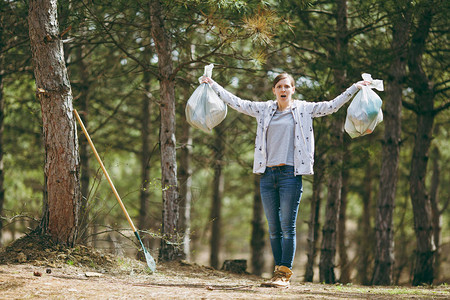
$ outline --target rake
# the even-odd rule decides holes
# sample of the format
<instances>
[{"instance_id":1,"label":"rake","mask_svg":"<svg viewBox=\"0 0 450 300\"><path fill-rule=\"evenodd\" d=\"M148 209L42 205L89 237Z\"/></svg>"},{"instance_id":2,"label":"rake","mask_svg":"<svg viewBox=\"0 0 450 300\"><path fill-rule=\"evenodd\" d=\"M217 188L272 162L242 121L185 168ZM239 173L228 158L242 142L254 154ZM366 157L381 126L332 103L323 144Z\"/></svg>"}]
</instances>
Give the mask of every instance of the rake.
<instances>
[{"instance_id":1,"label":"rake","mask_svg":"<svg viewBox=\"0 0 450 300\"><path fill-rule=\"evenodd\" d=\"M119 204L127 219L129 224L131 227L143 250L147 264L151 271L154 272L156 269L156 264L154 259L145 247L142 241L136 228L133 223L114 185L95 147L81 119L76 109L74 109L74 113L87 139L106 178Z\"/></svg>"}]
</instances>

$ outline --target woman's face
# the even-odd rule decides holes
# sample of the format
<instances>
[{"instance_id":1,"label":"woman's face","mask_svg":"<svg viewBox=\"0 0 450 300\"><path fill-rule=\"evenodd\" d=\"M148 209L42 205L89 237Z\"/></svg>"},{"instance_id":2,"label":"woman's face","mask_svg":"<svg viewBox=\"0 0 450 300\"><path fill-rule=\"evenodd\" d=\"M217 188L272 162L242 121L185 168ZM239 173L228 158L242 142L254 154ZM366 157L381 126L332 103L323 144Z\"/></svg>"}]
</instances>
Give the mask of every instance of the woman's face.
<instances>
[{"instance_id":1,"label":"woman's face","mask_svg":"<svg viewBox=\"0 0 450 300\"><path fill-rule=\"evenodd\" d=\"M293 95L295 91L295 86L292 86L291 81L287 78L283 79L282 79L276 83L275 87L272 88L273 92L276 97L278 102L292 101L291 100Z\"/></svg>"}]
</instances>

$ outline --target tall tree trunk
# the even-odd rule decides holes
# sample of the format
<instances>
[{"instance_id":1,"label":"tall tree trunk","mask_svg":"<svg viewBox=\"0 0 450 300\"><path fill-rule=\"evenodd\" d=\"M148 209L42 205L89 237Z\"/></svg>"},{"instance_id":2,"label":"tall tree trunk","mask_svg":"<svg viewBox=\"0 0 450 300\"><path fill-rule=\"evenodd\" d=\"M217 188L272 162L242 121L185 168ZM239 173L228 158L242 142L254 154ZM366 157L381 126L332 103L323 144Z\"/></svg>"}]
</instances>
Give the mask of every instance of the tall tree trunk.
<instances>
[{"instance_id":1,"label":"tall tree trunk","mask_svg":"<svg viewBox=\"0 0 450 300\"><path fill-rule=\"evenodd\" d=\"M192 186L191 152L192 138L190 133L191 131L190 126L183 126L181 142L185 145L181 151L180 164L180 173L179 177L180 183L180 224L179 228L183 236L183 255L184 259L190 260L190 247L191 215L191 210L192 194L191 190Z\"/></svg>"},{"instance_id":2,"label":"tall tree trunk","mask_svg":"<svg viewBox=\"0 0 450 300\"><path fill-rule=\"evenodd\" d=\"M266 244L265 235L265 217L260 191L260 175L253 175L253 182L254 186L253 191L253 212L251 224L252 224L252 228L250 244L251 252L251 258L252 274L261 276L265 267L265 261L264 252ZM255 90L264 91L270 89L270 83L266 80L255 80ZM254 93L252 101L259 101L261 95ZM266 66L271 69L272 63L268 60ZM265 49L265 54L269 55L268 49Z\"/></svg>"},{"instance_id":3,"label":"tall tree trunk","mask_svg":"<svg viewBox=\"0 0 450 300\"><path fill-rule=\"evenodd\" d=\"M411 163L410 182L410 192L413 208L415 229L417 244L414 274L413 285L432 284L434 277L434 256L436 248L434 243L432 217L432 213L430 200L425 188L425 178L428 156L428 152L431 142L431 134L433 123L433 118L422 115L418 115L418 128L415 137L415 144L413 152L413 158Z\"/></svg>"},{"instance_id":4,"label":"tall tree trunk","mask_svg":"<svg viewBox=\"0 0 450 300\"><path fill-rule=\"evenodd\" d=\"M410 51L408 59L408 65L410 72L411 84L415 94L415 99L417 119L417 123L410 174L410 192L413 209L414 221L417 246L414 272L413 285L428 284L433 284L434 272L435 247L433 233L432 215L430 199L428 197L425 184L429 149L431 144L434 119L435 115L434 108L434 98L433 85L429 80L422 67L422 57L425 50L425 46L430 30L433 13L432 4L428 4L428 7L422 9L417 28L412 37Z\"/></svg>"},{"instance_id":5,"label":"tall tree trunk","mask_svg":"<svg viewBox=\"0 0 450 300\"><path fill-rule=\"evenodd\" d=\"M210 216L211 224L210 257L210 266L218 270L219 266L219 262L221 239L221 210L224 187L223 162L223 137L222 126L220 125L215 128L215 135L213 148L214 150L214 159L213 164L214 170L212 203Z\"/></svg>"},{"instance_id":6,"label":"tall tree trunk","mask_svg":"<svg viewBox=\"0 0 450 300\"><path fill-rule=\"evenodd\" d=\"M335 283L336 279L334 271L335 264L336 244L336 229L338 221L339 208L340 204L340 187L342 182L341 173L340 174L341 169L335 165L339 163L336 152L330 155L336 157L331 161L333 170L330 170L330 175L336 182L329 181L327 202L324 225L322 231L322 235L321 252L319 266L319 274L320 282L331 283ZM337 153L337 148L333 147Z\"/></svg>"},{"instance_id":7,"label":"tall tree trunk","mask_svg":"<svg viewBox=\"0 0 450 300\"><path fill-rule=\"evenodd\" d=\"M317 244L319 240L320 218L321 195L324 178L324 171L323 173L324 166L325 156L323 152L315 151L315 164L316 170L313 176L313 192L311 200L310 215L310 219L308 225L308 236L307 240L308 244L307 253L307 264L305 270L305 282L313 282L314 274L314 268L315 260L317 253ZM318 138L318 144L320 143Z\"/></svg>"},{"instance_id":8,"label":"tall tree trunk","mask_svg":"<svg viewBox=\"0 0 450 300\"><path fill-rule=\"evenodd\" d=\"M150 226L149 214L150 196L150 190L149 186L151 181L150 174L150 161L151 151L150 146L151 134L150 130L151 124L151 109L152 109L150 92L151 88L151 77L149 72L144 70L143 81L144 92L142 98L141 130L141 138L142 146L140 155L141 177L140 199L139 218L138 223L140 229L148 230ZM144 235L143 242L149 247L149 237ZM146 58L150 56L147 49L144 55ZM139 258L143 253L139 250L137 254Z\"/></svg>"},{"instance_id":9,"label":"tall tree trunk","mask_svg":"<svg viewBox=\"0 0 450 300\"><path fill-rule=\"evenodd\" d=\"M265 234L264 223L264 214L260 192L260 175L253 175L254 183L253 211L252 225L251 242L251 257L252 273L256 275L261 276L263 272L265 259L264 258L264 254L265 242L264 238Z\"/></svg>"},{"instance_id":10,"label":"tall tree trunk","mask_svg":"<svg viewBox=\"0 0 450 300\"><path fill-rule=\"evenodd\" d=\"M375 231L375 238L376 242L374 271L372 281L372 285L391 285L393 282L393 269L395 260L394 251L394 239L393 216L397 183L401 134L401 124L402 90L406 73L406 56L405 47L409 37L409 27L410 19L409 12L407 11L403 14L396 14L393 19L392 36L392 52L394 56L389 72L389 80L387 80L386 93L386 97L384 113L385 130L382 151L380 178L380 194L377 203Z\"/></svg>"},{"instance_id":11,"label":"tall tree trunk","mask_svg":"<svg viewBox=\"0 0 450 300\"><path fill-rule=\"evenodd\" d=\"M49 218L42 222L41 232L50 234L53 239L59 243L70 245L75 243L78 231L78 218L81 195L80 191L78 145L72 102L73 98L65 64L62 43L59 33L57 13L57 0L30 0L29 5L29 14L28 19L30 40L36 83L37 92L41 105L45 153L45 166L44 170L47 195L47 202L44 196L44 217Z\"/></svg>"},{"instance_id":12,"label":"tall tree trunk","mask_svg":"<svg viewBox=\"0 0 450 300\"><path fill-rule=\"evenodd\" d=\"M184 259L190 260L190 248L191 208L192 194L191 190L192 186L192 178L191 157L192 147L191 126L184 125L186 126L182 126L182 135L180 141L182 146L180 156L180 169L179 173L180 191L180 209L179 228L180 232L183 236L183 255ZM188 99L190 95L187 93L191 90L187 87L183 89L186 91L185 95L185 99Z\"/></svg>"},{"instance_id":13,"label":"tall tree trunk","mask_svg":"<svg viewBox=\"0 0 450 300\"><path fill-rule=\"evenodd\" d=\"M358 249L358 254L357 271L359 282L364 285L369 285L370 283L369 271L373 245L372 241L373 233L371 225L371 212L373 177L373 163L369 160L366 164L366 168L363 183L362 195L363 213L360 221L361 227L359 228Z\"/></svg>"},{"instance_id":14,"label":"tall tree trunk","mask_svg":"<svg viewBox=\"0 0 450 300\"><path fill-rule=\"evenodd\" d=\"M348 258L346 240L346 217L347 201L349 178L349 166L347 165L343 167L342 176L341 203L339 212L338 229L338 243L339 255L340 275L339 282L345 284L350 282L350 273L351 273L349 260ZM344 142L344 162L348 162L352 159L348 148L349 144L349 137L345 135Z\"/></svg>"},{"instance_id":15,"label":"tall tree trunk","mask_svg":"<svg viewBox=\"0 0 450 300\"><path fill-rule=\"evenodd\" d=\"M4 121L4 100L3 91L4 85L3 81L4 59L4 55L2 54L3 46L3 30L0 34L0 216L4 215L3 214L3 209L5 197L4 182L4 174L3 165L4 167L3 158L3 143ZM0 247L2 247L3 220L0 217ZM3 21L4 20L0 20L0 25L3 25ZM4 17L0 16L1 19Z\"/></svg>"},{"instance_id":16,"label":"tall tree trunk","mask_svg":"<svg viewBox=\"0 0 450 300\"><path fill-rule=\"evenodd\" d=\"M329 156L330 174L328 185L328 193L326 211L326 218L323 229L323 234L319 267L320 281L327 283L335 283L336 279L334 271L335 264L336 242L336 230L340 208L342 180L343 146L344 116L344 110L340 110L334 118L330 134L331 143L333 151ZM336 17L337 19L335 52L333 53L336 60L336 65L334 71L335 85L337 89L342 90L346 88L346 74L345 70L346 66L347 46L347 5L346 0L338 0Z\"/></svg>"},{"instance_id":17,"label":"tall tree trunk","mask_svg":"<svg viewBox=\"0 0 450 300\"><path fill-rule=\"evenodd\" d=\"M162 173L161 179L163 192L162 193L163 208L162 215L162 237L159 258L163 261L172 261L180 258L180 251L177 228L179 213L176 152L175 121L175 87L173 69L172 52L170 38L164 26L164 14L160 0L149 1L151 26L151 32L158 57L158 63L160 86L160 117L161 121L160 134L161 169Z\"/></svg>"},{"instance_id":18,"label":"tall tree trunk","mask_svg":"<svg viewBox=\"0 0 450 300\"><path fill-rule=\"evenodd\" d=\"M440 157L440 151L436 146L433 150L432 155L433 170L431 184L430 195L430 199L432 210L432 218L434 234L434 240L436 248L435 259L435 265L434 270L435 274L433 278L438 279L440 275L441 251L440 242L441 244L442 218L442 213L439 207L439 198L438 194L440 182L440 163L439 165Z\"/></svg>"},{"instance_id":19,"label":"tall tree trunk","mask_svg":"<svg viewBox=\"0 0 450 300\"><path fill-rule=\"evenodd\" d=\"M5 69L5 64L4 49L5 43L4 30L1 30L0 33L0 247L2 247L3 219L2 221L1 217L3 213L4 199L5 194L4 189L3 154L3 143L4 121L4 97L3 93L4 85L3 81ZM5 21L5 15L3 12L0 16L0 28L4 28L6 26ZM0 8L4 13L6 10L6 6L9 5L3 2L0 4Z\"/></svg>"},{"instance_id":20,"label":"tall tree trunk","mask_svg":"<svg viewBox=\"0 0 450 300\"><path fill-rule=\"evenodd\" d=\"M81 200L79 224L80 228L80 242L85 243L87 242L89 225L89 215L88 204L90 179L89 146L88 142L84 135L80 135L79 138L81 172ZM88 67L83 59L84 46L82 45L77 50L77 59L78 74L80 82L78 103L80 112L80 117L87 128L89 123L88 115L89 111L89 85L90 87Z\"/></svg>"}]
</instances>

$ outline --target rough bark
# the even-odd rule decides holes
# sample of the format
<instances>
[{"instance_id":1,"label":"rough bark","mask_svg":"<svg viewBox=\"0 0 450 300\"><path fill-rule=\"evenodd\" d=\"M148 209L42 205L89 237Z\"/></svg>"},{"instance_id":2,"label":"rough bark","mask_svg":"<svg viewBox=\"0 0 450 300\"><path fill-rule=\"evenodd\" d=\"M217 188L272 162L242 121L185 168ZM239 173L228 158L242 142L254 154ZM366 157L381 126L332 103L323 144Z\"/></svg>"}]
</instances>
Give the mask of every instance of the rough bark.
<instances>
[{"instance_id":1,"label":"rough bark","mask_svg":"<svg viewBox=\"0 0 450 300\"><path fill-rule=\"evenodd\" d=\"M53 239L59 243L70 245L75 243L78 231L78 218L80 203L80 194L78 144L76 130L76 124L73 113L71 88L64 60L63 47L59 33L57 13L57 0L31 0L29 4L29 13L28 20L30 41L36 82L37 94L40 101L43 124L43 138L45 150L45 164L44 168L47 198L44 197L44 211L43 216L47 219L40 223L45 226L41 228L41 232L50 234Z\"/></svg>"},{"instance_id":2,"label":"rough bark","mask_svg":"<svg viewBox=\"0 0 450 300\"><path fill-rule=\"evenodd\" d=\"M321 282L330 283L335 283L336 279L334 271L335 264L336 244L336 231L338 220L341 198L342 176L343 146L344 118L344 110L341 109L334 117L332 126L330 130L330 138L333 151L329 156L329 165L330 175L328 185L328 191L327 202L324 226L322 230L323 234L319 267L319 276ZM346 0L337 0L337 16L336 38L335 47L333 55L336 59L336 63L334 71L335 86L341 90L345 89L346 78L345 65L346 67L347 44L347 5Z\"/></svg>"},{"instance_id":3,"label":"rough bark","mask_svg":"<svg viewBox=\"0 0 450 300\"><path fill-rule=\"evenodd\" d=\"M385 129L382 151L380 178L380 194L377 201L376 220L375 228L376 232L375 238L376 242L374 271L372 281L372 285L391 285L393 282L393 269L395 260L394 253L394 239L393 216L395 204L395 198L398 174L399 157L401 134L401 123L402 91L406 73L406 54L404 49L409 37L409 16L407 11L406 13L397 15L393 18L392 37L392 47L393 59L389 72L389 77L386 83L386 101L384 101L384 117Z\"/></svg>"},{"instance_id":4,"label":"rough bark","mask_svg":"<svg viewBox=\"0 0 450 300\"><path fill-rule=\"evenodd\" d=\"M430 29L433 16L432 4L427 7L422 9L417 28L412 37L408 60L408 65L410 73L411 84L415 94L415 100L417 119L417 123L410 174L410 192L413 209L415 234L417 243L416 256L414 267L414 272L413 285L429 284L433 284L434 274L435 244L434 243L431 206L425 183L428 159L428 152L431 144L434 119L435 115L434 108L434 95L433 86L422 67L422 58Z\"/></svg>"},{"instance_id":5,"label":"rough bark","mask_svg":"<svg viewBox=\"0 0 450 300\"><path fill-rule=\"evenodd\" d=\"M151 28L151 32L158 58L158 64L160 87L160 117L161 121L160 132L161 173L163 210L162 213L162 237L159 258L163 261L169 261L178 260L181 251L177 225L179 216L176 151L175 122L175 87L173 69L173 62L171 56L172 52L170 38L164 26L164 14L160 1L149 1Z\"/></svg>"},{"instance_id":6,"label":"rough bark","mask_svg":"<svg viewBox=\"0 0 450 300\"><path fill-rule=\"evenodd\" d=\"M252 230L250 247L251 245L251 256L252 274L260 276L262 275L264 268L264 254L265 242L264 238L265 234L264 223L264 212L261 199L260 192L260 175L254 175L254 188L253 207Z\"/></svg>"},{"instance_id":7,"label":"rough bark","mask_svg":"<svg viewBox=\"0 0 450 300\"><path fill-rule=\"evenodd\" d=\"M221 211L224 186L223 163L223 141L222 126L220 125L216 127L215 131L214 146L213 144L214 153L213 168L214 168L212 204L210 216L211 224L210 256L210 266L218 270L219 266L219 261L221 241Z\"/></svg>"}]
</instances>

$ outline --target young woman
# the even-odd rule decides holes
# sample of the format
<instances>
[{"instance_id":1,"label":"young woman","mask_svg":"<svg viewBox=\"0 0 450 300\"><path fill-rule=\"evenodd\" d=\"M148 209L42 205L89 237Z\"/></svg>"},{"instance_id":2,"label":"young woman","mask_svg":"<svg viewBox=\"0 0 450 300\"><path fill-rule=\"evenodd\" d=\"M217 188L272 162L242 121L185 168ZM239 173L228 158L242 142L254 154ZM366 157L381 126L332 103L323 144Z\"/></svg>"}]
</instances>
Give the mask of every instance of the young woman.
<instances>
[{"instance_id":1,"label":"young woman","mask_svg":"<svg viewBox=\"0 0 450 300\"><path fill-rule=\"evenodd\" d=\"M203 77L201 82L208 83L221 99L231 107L239 112L249 115L257 119L257 129L255 145L253 172L262 175L260 182L261 198L268 223L270 242L276 267L272 278L269 282L263 283L263 286L282 287L288 287L290 278L293 274L292 269L296 246L296 222L299 205L302 193L302 175L313 175L314 145L313 118L327 115L335 112L348 101L349 101L362 85L369 83L361 81L354 84L343 93L331 101L321 102L309 102L292 99L295 89L295 82L291 75L283 72L274 79L272 90L277 99L264 102L255 102L241 99L227 91L209 77Z\"/></svg>"}]
</instances>

